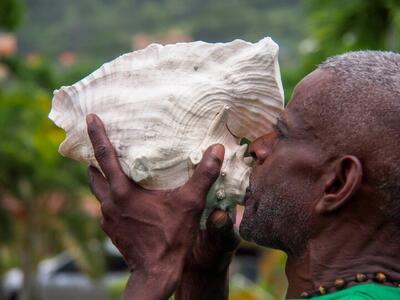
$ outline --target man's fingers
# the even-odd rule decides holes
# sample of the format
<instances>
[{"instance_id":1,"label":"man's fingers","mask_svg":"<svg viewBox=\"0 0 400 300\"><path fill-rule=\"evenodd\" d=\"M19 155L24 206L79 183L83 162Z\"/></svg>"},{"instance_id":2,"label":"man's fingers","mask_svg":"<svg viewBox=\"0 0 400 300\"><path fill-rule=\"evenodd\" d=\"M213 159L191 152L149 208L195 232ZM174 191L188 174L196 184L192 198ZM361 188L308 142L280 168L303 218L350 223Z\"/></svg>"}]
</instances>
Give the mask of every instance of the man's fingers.
<instances>
[{"instance_id":1,"label":"man's fingers","mask_svg":"<svg viewBox=\"0 0 400 300\"><path fill-rule=\"evenodd\" d=\"M197 166L192 176L187 183L189 187L199 193L199 197L205 197L214 182L218 178L224 157L224 148L221 144L217 144L209 147L205 152L201 161Z\"/></svg>"},{"instance_id":2,"label":"man's fingers","mask_svg":"<svg viewBox=\"0 0 400 300\"><path fill-rule=\"evenodd\" d=\"M93 146L95 156L103 172L112 185L114 181L118 181L126 179L123 173L114 149L108 138L103 124L101 120L94 114L89 114L86 118L88 134L90 138L91 142Z\"/></svg>"},{"instance_id":3,"label":"man's fingers","mask_svg":"<svg viewBox=\"0 0 400 300\"><path fill-rule=\"evenodd\" d=\"M240 242L240 238L234 230L234 225L232 221L227 212L219 209L215 209L210 215L207 221L207 232L209 236L210 240L214 242L216 247L222 252L229 252L233 251L238 247Z\"/></svg>"},{"instance_id":4,"label":"man's fingers","mask_svg":"<svg viewBox=\"0 0 400 300\"><path fill-rule=\"evenodd\" d=\"M92 166L89 166L88 170L89 178L89 185L92 192L99 201L101 203L105 201L109 196L109 185L107 181L98 169Z\"/></svg>"}]
</instances>

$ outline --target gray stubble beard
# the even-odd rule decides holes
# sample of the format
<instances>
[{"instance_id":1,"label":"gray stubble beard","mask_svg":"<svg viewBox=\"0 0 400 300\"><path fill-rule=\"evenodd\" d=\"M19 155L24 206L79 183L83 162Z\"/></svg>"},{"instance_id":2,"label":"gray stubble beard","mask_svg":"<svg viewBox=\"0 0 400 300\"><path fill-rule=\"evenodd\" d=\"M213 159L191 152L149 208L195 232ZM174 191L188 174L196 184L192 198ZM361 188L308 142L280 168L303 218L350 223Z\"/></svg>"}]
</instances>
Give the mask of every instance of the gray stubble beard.
<instances>
[{"instance_id":1,"label":"gray stubble beard","mask_svg":"<svg viewBox=\"0 0 400 300\"><path fill-rule=\"evenodd\" d=\"M266 247L282 250L288 253L301 253L306 247L310 229L311 213L301 204L304 199L303 194L299 193L297 198L291 197L290 189L283 183L273 188L257 188L251 196L258 198L257 202L250 207L246 208L240 228L240 234L244 239Z\"/></svg>"}]
</instances>

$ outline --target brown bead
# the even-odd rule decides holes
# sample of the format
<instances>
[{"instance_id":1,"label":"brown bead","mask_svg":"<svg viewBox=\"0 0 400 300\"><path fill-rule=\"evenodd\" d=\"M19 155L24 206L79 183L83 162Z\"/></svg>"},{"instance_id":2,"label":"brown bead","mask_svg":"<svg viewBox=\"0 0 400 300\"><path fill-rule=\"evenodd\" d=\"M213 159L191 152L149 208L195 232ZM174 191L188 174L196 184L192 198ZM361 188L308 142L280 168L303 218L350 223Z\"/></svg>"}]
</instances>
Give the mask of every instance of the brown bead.
<instances>
[{"instance_id":1,"label":"brown bead","mask_svg":"<svg viewBox=\"0 0 400 300\"><path fill-rule=\"evenodd\" d=\"M301 295L301 297L309 297L309 294L306 292L302 292Z\"/></svg>"},{"instance_id":2,"label":"brown bead","mask_svg":"<svg viewBox=\"0 0 400 300\"><path fill-rule=\"evenodd\" d=\"M357 273L356 276L356 281L358 282L362 282L366 280L366 275L362 273Z\"/></svg>"},{"instance_id":3,"label":"brown bead","mask_svg":"<svg viewBox=\"0 0 400 300\"><path fill-rule=\"evenodd\" d=\"M385 274L381 272L379 272L375 274L375 279L380 283L385 283L387 279Z\"/></svg>"},{"instance_id":4,"label":"brown bead","mask_svg":"<svg viewBox=\"0 0 400 300\"><path fill-rule=\"evenodd\" d=\"M338 289L340 289L344 287L345 283L345 281L341 278L337 278L334 283L335 287Z\"/></svg>"},{"instance_id":5,"label":"brown bead","mask_svg":"<svg viewBox=\"0 0 400 300\"><path fill-rule=\"evenodd\" d=\"M321 285L318 289L320 294L322 295L326 294L326 289L322 286Z\"/></svg>"}]
</instances>

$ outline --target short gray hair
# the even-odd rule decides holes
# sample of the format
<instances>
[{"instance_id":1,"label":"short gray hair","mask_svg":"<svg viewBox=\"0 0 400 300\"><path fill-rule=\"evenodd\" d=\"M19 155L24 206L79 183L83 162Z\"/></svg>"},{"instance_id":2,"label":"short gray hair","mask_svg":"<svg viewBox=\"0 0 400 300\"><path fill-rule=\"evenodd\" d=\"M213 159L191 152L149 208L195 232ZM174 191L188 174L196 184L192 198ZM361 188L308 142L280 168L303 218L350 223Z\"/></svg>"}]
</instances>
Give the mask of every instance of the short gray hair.
<instances>
[{"instance_id":1,"label":"short gray hair","mask_svg":"<svg viewBox=\"0 0 400 300\"><path fill-rule=\"evenodd\" d=\"M361 158L365 153L364 141L370 139L371 144L370 155L363 157L368 157L365 162L366 180L375 186L379 192L383 192L387 204L383 211L393 222L400 223L400 54L392 52L376 51L358 51L332 57L328 59L319 66L319 70L326 70L333 74L335 79L332 84L321 92L320 99L330 99L320 104L320 110L325 123L324 128L325 132L336 136L335 151L352 152L356 155L361 152ZM346 135L337 136L341 132Z\"/></svg>"},{"instance_id":2,"label":"short gray hair","mask_svg":"<svg viewBox=\"0 0 400 300\"><path fill-rule=\"evenodd\" d=\"M345 80L353 81L354 80L361 81L365 84L376 86L386 90L389 90L397 94L400 94L400 54L392 52L367 50L367 51L350 52L329 58L321 64L319 65L319 69L323 69L332 71L338 76Z\"/></svg>"}]
</instances>

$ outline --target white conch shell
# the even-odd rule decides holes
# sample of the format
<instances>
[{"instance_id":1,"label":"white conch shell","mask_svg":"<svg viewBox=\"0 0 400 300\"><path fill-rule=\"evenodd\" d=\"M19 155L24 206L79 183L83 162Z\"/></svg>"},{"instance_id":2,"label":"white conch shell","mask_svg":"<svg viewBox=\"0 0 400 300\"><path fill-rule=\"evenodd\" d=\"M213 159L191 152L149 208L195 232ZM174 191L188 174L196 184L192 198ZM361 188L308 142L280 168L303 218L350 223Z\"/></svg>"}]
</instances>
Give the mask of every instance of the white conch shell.
<instances>
[{"instance_id":1,"label":"white conch shell","mask_svg":"<svg viewBox=\"0 0 400 300\"><path fill-rule=\"evenodd\" d=\"M90 113L96 113L105 124L108 136L117 151L123 171L132 179L147 189L166 189L178 187L186 182L208 146L215 143L222 143L225 147L225 157L221 174L211 190L208 198L216 200L220 207L226 207L233 202L241 202L248 184L249 168L242 157L247 147L238 145L241 137L251 140L269 131L283 108L283 93L278 62L278 46L269 38L265 38L255 44L239 40L228 43L213 44L202 42L182 43L164 46L153 44L144 49L123 55L103 66L72 86L62 87L54 92L52 109L48 117L67 132L66 137L59 150L63 155L98 166L86 129L85 116Z\"/></svg>"}]
</instances>

